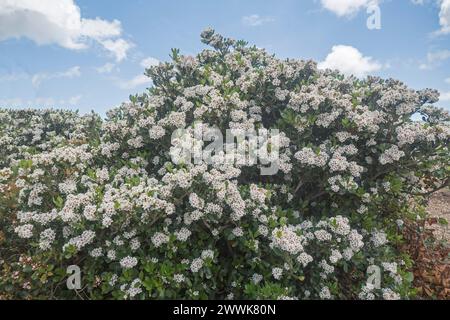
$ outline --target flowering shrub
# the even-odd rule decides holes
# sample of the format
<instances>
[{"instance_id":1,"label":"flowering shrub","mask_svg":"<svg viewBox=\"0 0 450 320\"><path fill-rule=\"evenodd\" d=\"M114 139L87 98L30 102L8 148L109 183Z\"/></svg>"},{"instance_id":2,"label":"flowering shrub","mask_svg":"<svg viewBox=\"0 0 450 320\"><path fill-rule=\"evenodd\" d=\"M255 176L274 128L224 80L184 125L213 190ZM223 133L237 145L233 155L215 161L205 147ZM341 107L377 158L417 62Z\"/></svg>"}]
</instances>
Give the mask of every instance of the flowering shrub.
<instances>
[{"instance_id":1,"label":"flowering shrub","mask_svg":"<svg viewBox=\"0 0 450 320\"><path fill-rule=\"evenodd\" d=\"M336 71L319 71L313 61L281 60L243 42L225 38L208 29L202 33L202 41L211 46L196 57L182 56L177 49L172 51L172 61L146 70L154 85L147 93L131 97L130 102L110 111L102 123L96 115L81 117L65 112L2 112L1 141L4 151L0 176L0 245L2 264L0 292L4 298L187 299L227 298L262 299L395 299L411 297L411 260L398 249L404 219L418 219L425 213L420 206L410 207L411 201L422 204L431 192L449 185L450 159L449 150L450 116L431 105L438 100L438 92L430 90L415 91L392 79L344 77ZM274 176L260 175L261 163L250 166L237 161L190 162L173 160L171 135L176 129L205 130L211 126L232 132L279 130L278 139L266 143L266 148L279 150L272 160L279 169ZM68 265L78 265L82 272L82 289L68 290L65 283ZM368 281L368 267L380 268L380 287ZM412 121L412 115L421 115L422 121Z\"/></svg>"},{"instance_id":2,"label":"flowering shrub","mask_svg":"<svg viewBox=\"0 0 450 320\"><path fill-rule=\"evenodd\" d=\"M71 143L85 143L98 135L101 119L99 116L93 113L84 116L80 116L75 112L70 111L34 110L0 110L0 129L2 134L0 137L0 147L3 151L0 155L0 165L3 167L9 166L12 160L24 159L35 153L51 150L57 146L65 144L69 139Z\"/></svg>"}]
</instances>

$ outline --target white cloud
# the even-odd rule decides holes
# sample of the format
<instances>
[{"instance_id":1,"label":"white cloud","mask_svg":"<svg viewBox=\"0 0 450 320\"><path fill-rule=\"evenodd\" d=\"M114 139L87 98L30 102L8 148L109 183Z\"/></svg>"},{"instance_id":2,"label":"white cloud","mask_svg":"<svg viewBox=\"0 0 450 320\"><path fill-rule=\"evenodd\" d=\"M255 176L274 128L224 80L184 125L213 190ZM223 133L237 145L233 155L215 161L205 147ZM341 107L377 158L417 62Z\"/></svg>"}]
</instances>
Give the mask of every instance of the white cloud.
<instances>
[{"instance_id":1,"label":"white cloud","mask_svg":"<svg viewBox=\"0 0 450 320\"><path fill-rule=\"evenodd\" d=\"M63 72L47 73L40 73L33 75L31 80L34 87L39 87L42 82L45 81L53 79L67 78L71 78L80 77L81 75L80 67L79 66L75 66Z\"/></svg>"},{"instance_id":2,"label":"white cloud","mask_svg":"<svg viewBox=\"0 0 450 320\"><path fill-rule=\"evenodd\" d=\"M79 104L80 100L82 99L82 95L79 95L71 97L67 100L67 104L71 105L75 105Z\"/></svg>"},{"instance_id":3,"label":"white cloud","mask_svg":"<svg viewBox=\"0 0 450 320\"><path fill-rule=\"evenodd\" d=\"M38 97L31 99L16 98L0 99L0 107L5 108L11 107L30 108L28 107L37 108L61 108L65 106L76 106L79 102L82 97L81 95L77 95L66 99L58 99L50 97Z\"/></svg>"},{"instance_id":4,"label":"white cloud","mask_svg":"<svg viewBox=\"0 0 450 320\"><path fill-rule=\"evenodd\" d=\"M133 46L134 45L130 43L123 39L120 39L114 40L109 39L104 41L100 41L100 42L104 47L106 49L114 54L118 63L127 57L127 53Z\"/></svg>"},{"instance_id":5,"label":"white cloud","mask_svg":"<svg viewBox=\"0 0 450 320\"><path fill-rule=\"evenodd\" d=\"M341 17L344 16L351 16L355 14L360 10L368 7L371 5L379 3L379 0L321 0L321 3L324 8L332 12Z\"/></svg>"},{"instance_id":6,"label":"white cloud","mask_svg":"<svg viewBox=\"0 0 450 320\"><path fill-rule=\"evenodd\" d=\"M437 33L444 34L449 34L450 32L450 0L440 0L440 5L439 22L441 26L441 30Z\"/></svg>"},{"instance_id":7,"label":"white cloud","mask_svg":"<svg viewBox=\"0 0 450 320\"><path fill-rule=\"evenodd\" d=\"M275 19L271 17L261 17L261 16L257 14L253 14L251 15L242 17L242 22L244 25L253 27L260 26L267 23L275 21Z\"/></svg>"},{"instance_id":8,"label":"white cloud","mask_svg":"<svg viewBox=\"0 0 450 320\"><path fill-rule=\"evenodd\" d=\"M437 62L446 60L450 58L450 50L440 50L442 51L431 52L427 54L427 60L430 62Z\"/></svg>"},{"instance_id":9,"label":"white cloud","mask_svg":"<svg viewBox=\"0 0 450 320\"><path fill-rule=\"evenodd\" d=\"M152 83L152 80L148 77L142 74L143 75L138 75L133 78L129 80L120 80L118 83L119 87L122 89L132 89L142 85L144 85Z\"/></svg>"},{"instance_id":10,"label":"white cloud","mask_svg":"<svg viewBox=\"0 0 450 320\"><path fill-rule=\"evenodd\" d=\"M126 57L126 52L132 45L120 37L122 33L121 22L117 20L109 21L103 20L99 18L93 19L81 18L80 8L71 0L0 0L0 41L12 38L18 38L25 37L30 39L39 45L56 44L68 49L77 50L88 48L90 44L95 42L101 45L115 56L118 62Z\"/></svg>"},{"instance_id":11,"label":"white cloud","mask_svg":"<svg viewBox=\"0 0 450 320\"><path fill-rule=\"evenodd\" d=\"M336 45L338 46L333 46L332 51L328 55L324 61L319 63L318 66L319 69L329 69L338 70L347 75L354 75L357 77L363 77L367 75L372 72L380 70L382 67L382 65L376 61L374 61L372 57L366 57L357 49L353 47L349 46L341 45Z\"/></svg>"},{"instance_id":12,"label":"white cloud","mask_svg":"<svg viewBox=\"0 0 450 320\"><path fill-rule=\"evenodd\" d=\"M23 100L20 98L11 98L7 99L0 99L0 108L5 108L12 107L23 106Z\"/></svg>"},{"instance_id":13,"label":"white cloud","mask_svg":"<svg viewBox=\"0 0 450 320\"><path fill-rule=\"evenodd\" d=\"M0 82L10 82L15 81L24 80L29 78L29 75L25 73L9 73L11 74L6 74L0 75Z\"/></svg>"},{"instance_id":14,"label":"white cloud","mask_svg":"<svg viewBox=\"0 0 450 320\"><path fill-rule=\"evenodd\" d=\"M148 57L144 59L143 59L140 64L143 68L150 68L150 67L159 65L160 61L157 59L152 57Z\"/></svg>"},{"instance_id":15,"label":"white cloud","mask_svg":"<svg viewBox=\"0 0 450 320\"><path fill-rule=\"evenodd\" d=\"M419 69L424 70L429 70L434 68L444 61L450 59L450 50L442 50L438 51L430 52L427 55L427 61L426 63L422 63L419 67Z\"/></svg>"},{"instance_id":16,"label":"white cloud","mask_svg":"<svg viewBox=\"0 0 450 320\"><path fill-rule=\"evenodd\" d=\"M143 74L139 74L141 75L137 75L129 80L117 79L116 80L117 85L122 89L127 89L125 90L133 89L140 86L145 85L150 85L152 82L151 78ZM161 62L157 59L152 57L147 57L140 62L140 66L147 69L148 68L157 65Z\"/></svg>"},{"instance_id":17,"label":"white cloud","mask_svg":"<svg viewBox=\"0 0 450 320\"><path fill-rule=\"evenodd\" d=\"M111 73L114 69L115 68L115 64L111 63L107 63L99 67L95 68L96 71L101 74L107 73Z\"/></svg>"},{"instance_id":18,"label":"white cloud","mask_svg":"<svg viewBox=\"0 0 450 320\"><path fill-rule=\"evenodd\" d=\"M440 101L450 101L450 92L445 92L441 93L440 97Z\"/></svg>"},{"instance_id":19,"label":"white cloud","mask_svg":"<svg viewBox=\"0 0 450 320\"><path fill-rule=\"evenodd\" d=\"M33 75L28 74L23 72L17 73L12 73L0 75L0 82L10 82L22 80L31 80L32 85L35 87L40 87L41 83L48 80L66 78L70 79L71 78L81 77L81 69L79 66L75 66L66 70L66 71L50 73L45 72L37 73Z\"/></svg>"}]
</instances>

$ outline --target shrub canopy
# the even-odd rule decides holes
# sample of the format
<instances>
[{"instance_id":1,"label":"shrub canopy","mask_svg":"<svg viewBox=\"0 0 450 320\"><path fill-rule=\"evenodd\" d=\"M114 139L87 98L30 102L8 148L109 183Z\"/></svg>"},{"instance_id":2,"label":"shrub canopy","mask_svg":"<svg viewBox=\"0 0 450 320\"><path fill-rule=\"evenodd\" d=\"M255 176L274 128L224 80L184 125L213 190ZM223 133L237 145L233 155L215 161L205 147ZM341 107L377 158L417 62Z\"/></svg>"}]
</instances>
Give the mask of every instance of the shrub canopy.
<instances>
[{"instance_id":1,"label":"shrub canopy","mask_svg":"<svg viewBox=\"0 0 450 320\"><path fill-rule=\"evenodd\" d=\"M438 99L438 92L430 89L416 91L393 79L345 77L335 70L319 71L314 61L282 60L244 42L225 38L209 29L201 33L202 41L211 47L194 57L180 55L179 50L172 50L171 61L145 71L154 83L147 93L130 97L130 102L110 111L104 121L94 114L81 117L66 111L1 111L0 144L4 152L0 158L0 239L2 271L0 278L0 294L4 297L36 298L225 299L327 299L331 298L392 299L412 297L409 257L398 249L404 220L420 219L425 214L422 205L431 191L448 186L450 167L449 142L450 130L448 114L432 106ZM185 128L191 141L202 148L209 144L195 138L195 132L207 133L211 128L230 129L237 135L245 131L267 132L277 128L279 135L263 144L268 157L279 168L275 175L260 175L263 164L247 165L239 161L223 161L223 153L216 154L212 163L174 160L173 148L186 140L172 141L172 132ZM66 289L66 267L77 264L82 270L82 289L77 291ZM367 283L369 267L380 270L380 286Z\"/></svg>"}]
</instances>

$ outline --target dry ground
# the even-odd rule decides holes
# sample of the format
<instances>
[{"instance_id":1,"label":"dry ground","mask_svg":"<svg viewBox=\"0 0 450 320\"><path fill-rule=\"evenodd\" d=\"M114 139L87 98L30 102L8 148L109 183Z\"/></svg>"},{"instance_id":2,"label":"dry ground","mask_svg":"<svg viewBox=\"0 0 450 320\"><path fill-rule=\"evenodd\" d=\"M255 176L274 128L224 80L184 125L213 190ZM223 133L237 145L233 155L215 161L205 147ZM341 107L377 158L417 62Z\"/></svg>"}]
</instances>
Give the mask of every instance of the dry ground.
<instances>
[{"instance_id":1,"label":"dry ground","mask_svg":"<svg viewBox=\"0 0 450 320\"><path fill-rule=\"evenodd\" d=\"M444 222L446 221L450 223L450 190L446 189L434 194L429 204L428 209L430 216L425 225L426 233L409 232L407 236L410 240L407 249L412 256L415 262L414 271L414 284L420 296L427 299L450 299L450 226Z\"/></svg>"},{"instance_id":2,"label":"dry ground","mask_svg":"<svg viewBox=\"0 0 450 320\"><path fill-rule=\"evenodd\" d=\"M430 225L429 223L428 227L432 230L437 240L441 240L444 244L449 245L450 241L450 227L447 223L447 225L439 223L439 219L444 220L450 223L450 190L444 190L436 193L432 198L429 204L428 208L431 218L432 216L431 222L437 222Z\"/></svg>"}]
</instances>

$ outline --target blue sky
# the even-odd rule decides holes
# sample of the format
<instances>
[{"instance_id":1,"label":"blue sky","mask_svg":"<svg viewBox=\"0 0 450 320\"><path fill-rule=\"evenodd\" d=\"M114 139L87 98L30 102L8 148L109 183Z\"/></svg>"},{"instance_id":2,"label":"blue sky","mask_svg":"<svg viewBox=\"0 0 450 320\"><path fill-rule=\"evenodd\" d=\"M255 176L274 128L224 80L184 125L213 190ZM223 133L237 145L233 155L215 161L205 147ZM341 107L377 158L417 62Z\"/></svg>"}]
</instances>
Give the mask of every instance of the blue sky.
<instances>
[{"instance_id":1,"label":"blue sky","mask_svg":"<svg viewBox=\"0 0 450 320\"><path fill-rule=\"evenodd\" d=\"M361 76L371 74L399 79L416 89L431 87L442 92L442 100L437 104L450 110L450 0L264 0L193 0L187 1L145 0L0 0L0 107L55 107L77 109L83 113L92 110L101 113L127 100L129 95L143 91L152 84L142 75L145 66L168 59L171 48L176 47L186 54L196 54L204 47L200 42L199 33L209 25L225 36L245 40L284 58L315 59L323 67L338 68L347 73L355 73ZM380 9L381 29L369 29L366 22L371 15L367 10L375 5Z\"/></svg>"}]
</instances>

